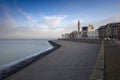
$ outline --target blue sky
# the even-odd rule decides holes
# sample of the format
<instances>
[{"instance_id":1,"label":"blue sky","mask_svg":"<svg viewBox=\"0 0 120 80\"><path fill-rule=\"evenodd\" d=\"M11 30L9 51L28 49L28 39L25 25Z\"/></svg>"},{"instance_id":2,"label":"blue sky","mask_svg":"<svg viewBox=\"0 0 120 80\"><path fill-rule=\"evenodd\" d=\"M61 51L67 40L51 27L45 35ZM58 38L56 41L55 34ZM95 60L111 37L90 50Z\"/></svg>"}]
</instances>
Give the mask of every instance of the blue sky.
<instances>
[{"instance_id":1,"label":"blue sky","mask_svg":"<svg viewBox=\"0 0 120 80\"><path fill-rule=\"evenodd\" d=\"M60 37L62 33L70 32L77 29L77 21L80 20L81 22L81 27L84 26L91 24L92 24L97 28L101 25L112 22L116 22L120 21L120 0L0 0L0 38L56 38Z\"/></svg>"}]
</instances>

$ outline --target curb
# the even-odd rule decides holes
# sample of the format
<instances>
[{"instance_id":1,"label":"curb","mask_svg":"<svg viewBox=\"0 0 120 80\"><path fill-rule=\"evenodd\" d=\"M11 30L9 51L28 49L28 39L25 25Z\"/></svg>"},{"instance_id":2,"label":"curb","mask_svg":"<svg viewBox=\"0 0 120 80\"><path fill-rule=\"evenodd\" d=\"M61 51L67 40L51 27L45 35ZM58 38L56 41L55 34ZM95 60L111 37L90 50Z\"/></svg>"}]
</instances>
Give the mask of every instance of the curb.
<instances>
[{"instance_id":1,"label":"curb","mask_svg":"<svg viewBox=\"0 0 120 80\"><path fill-rule=\"evenodd\" d=\"M4 69L0 71L0 80L2 80L17 72L18 71L31 64L39 59L43 58L45 56L50 53L54 51L60 47L62 46L52 41L47 41L54 47L52 49L48 50L37 55L29 58L25 60L19 62L19 63L12 65L11 66Z\"/></svg>"},{"instance_id":2,"label":"curb","mask_svg":"<svg viewBox=\"0 0 120 80\"><path fill-rule=\"evenodd\" d=\"M98 55L97 58L95 65L93 69L92 75L91 76L91 80L104 80L104 41L102 41L100 50Z\"/></svg>"},{"instance_id":3,"label":"curb","mask_svg":"<svg viewBox=\"0 0 120 80\"><path fill-rule=\"evenodd\" d=\"M88 40L76 39L57 39L60 40L70 41L79 42L87 43L94 44L101 44L101 40Z\"/></svg>"}]
</instances>

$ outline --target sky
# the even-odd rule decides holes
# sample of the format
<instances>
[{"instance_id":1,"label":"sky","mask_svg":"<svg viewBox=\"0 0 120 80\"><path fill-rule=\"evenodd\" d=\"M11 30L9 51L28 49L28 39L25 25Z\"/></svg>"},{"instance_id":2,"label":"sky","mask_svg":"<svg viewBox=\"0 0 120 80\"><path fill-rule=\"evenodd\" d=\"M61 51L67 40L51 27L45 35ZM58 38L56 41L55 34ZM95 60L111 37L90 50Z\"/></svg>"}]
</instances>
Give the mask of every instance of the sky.
<instances>
[{"instance_id":1,"label":"sky","mask_svg":"<svg viewBox=\"0 0 120 80\"><path fill-rule=\"evenodd\" d=\"M120 0L0 0L0 38L5 38L10 39L15 38L26 38L30 39L37 38L60 38L62 33L68 33L72 31L77 30L77 22L79 19L81 23L81 27L86 26L90 24L94 25L96 29L100 27L99 26L107 24L107 23L118 22L120 21Z\"/></svg>"}]
</instances>

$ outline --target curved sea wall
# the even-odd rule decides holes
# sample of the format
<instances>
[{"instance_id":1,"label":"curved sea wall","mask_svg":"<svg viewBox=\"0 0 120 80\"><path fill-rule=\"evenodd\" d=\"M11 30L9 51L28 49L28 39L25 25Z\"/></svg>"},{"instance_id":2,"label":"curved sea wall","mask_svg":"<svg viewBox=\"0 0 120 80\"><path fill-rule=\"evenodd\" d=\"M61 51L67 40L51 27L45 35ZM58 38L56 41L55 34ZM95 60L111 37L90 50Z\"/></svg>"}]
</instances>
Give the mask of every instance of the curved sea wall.
<instances>
[{"instance_id":1,"label":"curved sea wall","mask_svg":"<svg viewBox=\"0 0 120 80\"><path fill-rule=\"evenodd\" d=\"M52 49L48 50L37 55L29 58L20 62L15 64L0 71L0 80L1 80L9 76L23 68L29 65L35 61L39 59L52 52L62 46L52 41L47 41L54 47Z\"/></svg>"}]
</instances>

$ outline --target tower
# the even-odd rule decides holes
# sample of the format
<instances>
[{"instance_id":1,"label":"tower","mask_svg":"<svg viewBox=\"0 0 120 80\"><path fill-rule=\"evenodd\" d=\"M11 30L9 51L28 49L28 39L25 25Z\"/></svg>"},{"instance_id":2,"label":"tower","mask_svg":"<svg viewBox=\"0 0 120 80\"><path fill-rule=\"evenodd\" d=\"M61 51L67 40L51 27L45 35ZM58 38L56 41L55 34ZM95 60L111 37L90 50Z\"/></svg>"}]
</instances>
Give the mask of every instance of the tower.
<instances>
[{"instance_id":1,"label":"tower","mask_svg":"<svg viewBox=\"0 0 120 80\"><path fill-rule=\"evenodd\" d=\"M78 21L78 34L80 31L80 21Z\"/></svg>"},{"instance_id":2,"label":"tower","mask_svg":"<svg viewBox=\"0 0 120 80\"><path fill-rule=\"evenodd\" d=\"M80 38L80 21L78 21L78 38Z\"/></svg>"}]
</instances>

